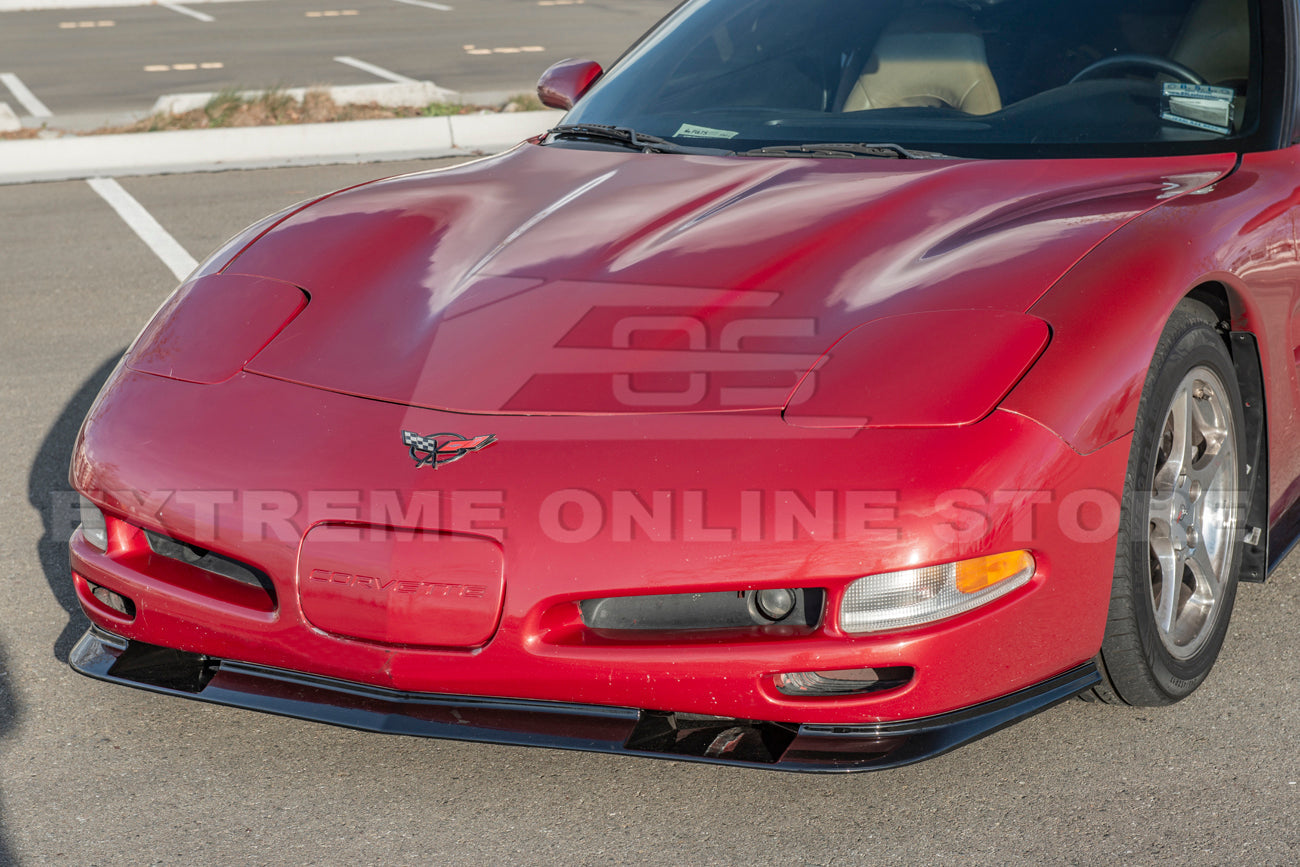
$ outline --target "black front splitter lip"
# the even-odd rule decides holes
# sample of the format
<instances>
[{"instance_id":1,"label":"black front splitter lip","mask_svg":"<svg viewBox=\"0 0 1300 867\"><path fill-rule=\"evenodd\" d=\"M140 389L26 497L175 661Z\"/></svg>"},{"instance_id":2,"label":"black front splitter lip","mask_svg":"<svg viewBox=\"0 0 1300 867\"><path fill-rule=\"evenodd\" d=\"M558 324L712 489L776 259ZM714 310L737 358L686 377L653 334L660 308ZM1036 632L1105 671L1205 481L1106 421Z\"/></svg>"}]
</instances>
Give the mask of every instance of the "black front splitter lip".
<instances>
[{"instance_id":1,"label":"black front splitter lip","mask_svg":"<svg viewBox=\"0 0 1300 867\"><path fill-rule=\"evenodd\" d=\"M405 692L173 650L128 640L92 626L73 648L69 662L76 671L96 679L177 696L373 732L499 744L544 747L805 772L847 772L892 768L938 756L1072 697L1101 681L1095 666L1088 663L1008 696L955 712L914 720L865 724L791 724L667 713L629 708L515 699Z\"/></svg>"}]
</instances>

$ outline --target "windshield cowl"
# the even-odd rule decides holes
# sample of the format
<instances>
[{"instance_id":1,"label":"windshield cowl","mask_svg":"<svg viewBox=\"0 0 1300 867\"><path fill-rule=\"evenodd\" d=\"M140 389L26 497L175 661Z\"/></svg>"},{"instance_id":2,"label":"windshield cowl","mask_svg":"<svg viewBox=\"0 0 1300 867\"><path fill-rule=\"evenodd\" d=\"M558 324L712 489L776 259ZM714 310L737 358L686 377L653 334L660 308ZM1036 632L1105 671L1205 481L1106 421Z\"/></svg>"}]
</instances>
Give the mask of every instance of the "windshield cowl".
<instances>
[{"instance_id":1,"label":"windshield cowl","mask_svg":"<svg viewBox=\"0 0 1300 867\"><path fill-rule=\"evenodd\" d=\"M769 146L743 152L742 156L777 157L846 158L860 157L894 159L954 159L951 155L930 151L921 151L907 148L891 143L814 143L807 144L776 146Z\"/></svg>"},{"instance_id":2,"label":"windshield cowl","mask_svg":"<svg viewBox=\"0 0 1300 867\"><path fill-rule=\"evenodd\" d=\"M545 142L549 144L563 140L576 141L639 150L645 153L702 154L710 155L729 154L734 152L719 148L695 147L677 144L663 138L624 127L600 124L562 124L547 131Z\"/></svg>"}]
</instances>

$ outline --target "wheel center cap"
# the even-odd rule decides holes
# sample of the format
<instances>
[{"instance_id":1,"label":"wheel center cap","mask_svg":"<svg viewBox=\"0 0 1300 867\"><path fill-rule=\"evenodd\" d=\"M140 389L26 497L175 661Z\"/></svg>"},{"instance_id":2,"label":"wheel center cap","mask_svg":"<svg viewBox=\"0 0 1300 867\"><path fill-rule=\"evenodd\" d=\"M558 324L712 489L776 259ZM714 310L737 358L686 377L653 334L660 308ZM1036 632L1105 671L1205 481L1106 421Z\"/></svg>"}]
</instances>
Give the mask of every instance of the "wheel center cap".
<instances>
[{"instance_id":1,"label":"wheel center cap","mask_svg":"<svg viewBox=\"0 0 1300 867\"><path fill-rule=\"evenodd\" d=\"M1195 512L1193 505L1185 494L1180 492L1175 495L1173 507L1174 524L1188 534L1195 532Z\"/></svg>"}]
</instances>

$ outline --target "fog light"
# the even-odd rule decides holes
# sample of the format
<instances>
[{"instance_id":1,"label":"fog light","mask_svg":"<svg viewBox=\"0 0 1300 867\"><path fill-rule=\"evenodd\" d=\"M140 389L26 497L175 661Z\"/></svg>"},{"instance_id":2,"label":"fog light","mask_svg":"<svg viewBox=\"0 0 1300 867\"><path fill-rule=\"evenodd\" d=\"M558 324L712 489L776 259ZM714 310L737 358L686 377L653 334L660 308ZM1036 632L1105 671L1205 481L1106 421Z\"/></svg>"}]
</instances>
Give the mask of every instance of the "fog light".
<instances>
[{"instance_id":1,"label":"fog light","mask_svg":"<svg viewBox=\"0 0 1300 867\"><path fill-rule=\"evenodd\" d=\"M796 607L797 599L795 592L789 589L764 589L756 592L754 598L755 605L759 613L764 617L772 621L780 621L789 615Z\"/></svg>"},{"instance_id":2,"label":"fog light","mask_svg":"<svg viewBox=\"0 0 1300 867\"><path fill-rule=\"evenodd\" d=\"M972 560L864 577L853 582L846 591L840 610L840 625L846 632L873 632L918 625L969 611L1025 585L1035 573L1036 563L1028 551L1017 551Z\"/></svg>"},{"instance_id":3,"label":"fog light","mask_svg":"<svg viewBox=\"0 0 1300 867\"><path fill-rule=\"evenodd\" d=\"M102 551L106 551L107 545L107 533L105 519L101 510L83 495L80 498L80 513L82 534L88 543Z\"/></svg>"}]
</instances>

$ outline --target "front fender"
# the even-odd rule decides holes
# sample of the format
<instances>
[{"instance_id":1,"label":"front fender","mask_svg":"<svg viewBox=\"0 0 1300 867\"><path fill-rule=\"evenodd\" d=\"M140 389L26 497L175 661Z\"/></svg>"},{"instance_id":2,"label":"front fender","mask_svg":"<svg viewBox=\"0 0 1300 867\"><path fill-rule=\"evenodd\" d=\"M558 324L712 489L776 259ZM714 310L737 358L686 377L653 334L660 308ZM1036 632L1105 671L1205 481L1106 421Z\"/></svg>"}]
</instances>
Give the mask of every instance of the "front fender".
<instances>
[{"instance_id":1,"label":"front fender","mask_svg":"<svg viewBox=\"0 0 1300 867\"><path fill-rule=\"evenodd\" d=\"M1125 225L1080 261L1027 312L1050 323L1053 343L1001 405L1004 409L1027 416L1050 428L1082 455L1091 453L1133 431L1146 376L1160 335L1174 307L1195 288L1213 283L1228 296L1234 330L1253 332L1259 342L1271 428L1293 426L1295 374L1289 339L1293 286L1300 279L1289 200L1295 197L1294 151L1247 155L1236 172L1203 191L1171 201Z\"/></svg>"}]
</instances>

